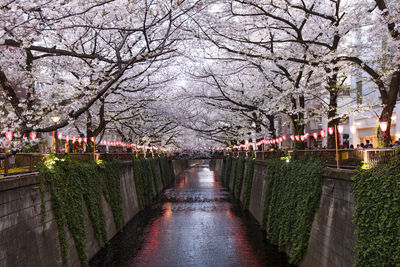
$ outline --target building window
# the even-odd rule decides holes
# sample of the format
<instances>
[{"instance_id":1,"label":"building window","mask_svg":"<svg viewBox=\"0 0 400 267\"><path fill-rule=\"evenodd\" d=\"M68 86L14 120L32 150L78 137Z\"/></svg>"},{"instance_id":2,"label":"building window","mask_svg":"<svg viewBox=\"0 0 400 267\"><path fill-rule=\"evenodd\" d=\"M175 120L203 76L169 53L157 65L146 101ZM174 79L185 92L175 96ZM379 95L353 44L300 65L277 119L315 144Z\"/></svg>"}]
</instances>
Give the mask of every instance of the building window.
<instances>
[{"instance_id":1,"label":"building window","mask_svg":"<svg viewBox=\"0 0 400 267\"><path fill-rule=\"evenodd\" d=\"M362 95L363 97L362 88L362 81L357 81L356 86L356 88L357 92L356 90L357 96L356 94L357 100L357 104L362 104Z\"/></svg>"}]
</instances>

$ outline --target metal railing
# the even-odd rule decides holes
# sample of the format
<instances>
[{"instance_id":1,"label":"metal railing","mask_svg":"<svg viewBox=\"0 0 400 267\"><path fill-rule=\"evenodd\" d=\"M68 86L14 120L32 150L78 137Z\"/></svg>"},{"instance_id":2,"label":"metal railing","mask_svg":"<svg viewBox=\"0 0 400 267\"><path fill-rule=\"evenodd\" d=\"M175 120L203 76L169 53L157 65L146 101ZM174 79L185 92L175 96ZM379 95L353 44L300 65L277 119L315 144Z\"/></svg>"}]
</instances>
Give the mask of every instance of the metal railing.
<instances>
[{"instance_id":1,"label":"metal railing","mask_svg":"<svg viewBox=\"0 0 400 267\"><path fill-rule=\"evenodd\" d=\"M2 153L0 155L0 178L3 177L28 173L37 171L39 163L41 162L44 157L50 154L32 153L18 153L14 155L8 155L6 158L6 154ZM67 157L74 160L80 160L103 159L111 157L117 160L122 161L127 161L132 159L136 154L139 158L150 157L158 157L158 153L95 153L97 154L89 153L60 153L55 155L59 158Z\"/></svg>"},{"instance_id":2,"label":"metal railing","mask_svg":"<svg viewBox=\"0 0 400 267\"><path fill-rule=\"evenodd\" d=\"M296 150L296 158L314 158L319 159L325 163L326 165L331 167L348 168L354 169L361 165L363 162L371 166L388 163L396 157L396 148L383 148L379 149L339 149L336 153L335 149L300 150ZM272 151L254 151L256 159L263 160L278 158L285 156L285 151L274 150ZM233 151L232 153L235 158L241 155L247 156L251 151ZM290 157L294 156L295 151L287 151L287 153Z\"/></svg>"}]
</instances>

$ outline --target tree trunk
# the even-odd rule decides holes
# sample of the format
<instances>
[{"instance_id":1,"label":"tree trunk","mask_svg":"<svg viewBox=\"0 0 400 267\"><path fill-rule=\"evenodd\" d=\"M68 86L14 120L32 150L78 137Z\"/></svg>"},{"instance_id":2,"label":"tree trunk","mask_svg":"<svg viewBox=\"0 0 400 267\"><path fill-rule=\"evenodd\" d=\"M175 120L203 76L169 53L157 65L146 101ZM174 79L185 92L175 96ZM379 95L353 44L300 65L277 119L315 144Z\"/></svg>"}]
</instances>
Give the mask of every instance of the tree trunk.
<instances>
[{"instance_id":1,"label":"tree trunk","mask_svg":"<svg viewBox=\"0 0 400 267\"><path fill-rule=\"evenodd\" d=\"M328 128L337 126L340 122L340 118L337 118L337 105L338 93L339 91L337 87L337 75L335 74L329 79L328 83L329 87L328 89L330 97L329 107L328 114ZM329 149L334 149L336 148L336 144L335 135L329 135L329 132L326 133L327 139L327 144Z\"/></svg>"},{"instance_id":2,"label":"tree trunk","mask_svg":"<svg viewBox=\"0 0 400 267\"><path fill-rule=\"evenodd\" d=\"M390 135L391 123L391 119L395 105L396 105L397 97L399 91L400 83L400 71L396 71L392 76L390 85L389 92L386 99L382 99L383 109L379 118L379 122L387 122L388 124L386 132L383 132L379 126L377 130L378 146L381 147L388 147L392 140Z\"/></svg>"}]
</instances>

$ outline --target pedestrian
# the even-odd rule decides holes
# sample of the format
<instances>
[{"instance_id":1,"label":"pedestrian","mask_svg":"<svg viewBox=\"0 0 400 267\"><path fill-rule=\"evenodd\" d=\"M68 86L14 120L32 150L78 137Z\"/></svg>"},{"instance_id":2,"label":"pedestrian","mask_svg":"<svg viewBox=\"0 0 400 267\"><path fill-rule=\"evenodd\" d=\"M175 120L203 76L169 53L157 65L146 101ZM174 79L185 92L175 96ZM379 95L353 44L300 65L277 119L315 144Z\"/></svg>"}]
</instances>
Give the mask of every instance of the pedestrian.
<instances>
[{"instance_id":1,"label":"pedestrian","mask_svg":"<svg viewBox=\"0 0 400 267\"><path fill-rule=\"evenodd\" d=\"M369 140L366 140L366 146L365 144L364 148L372 148L372 145L371 145Z\"/></svg>"},{"instance_id":2,"label":"pedestrian","mask_svg":"<svg viewBox=\"0 0 400 267\"><path fill-rule=\"evenodd\" d=\"M350 146L350 149L354 149L354 145L352 143Z\"/></svg>"},{"instance_id":3,"label":"pedestrian","mask_svg":"<svg viewBox=\"0 0 400 267\"><path fill-rule=\"evenodd\" d=\"M363 150L365 147L364 143L360 143L362 144L360 145Z\"/></svg>"}]
</instances>

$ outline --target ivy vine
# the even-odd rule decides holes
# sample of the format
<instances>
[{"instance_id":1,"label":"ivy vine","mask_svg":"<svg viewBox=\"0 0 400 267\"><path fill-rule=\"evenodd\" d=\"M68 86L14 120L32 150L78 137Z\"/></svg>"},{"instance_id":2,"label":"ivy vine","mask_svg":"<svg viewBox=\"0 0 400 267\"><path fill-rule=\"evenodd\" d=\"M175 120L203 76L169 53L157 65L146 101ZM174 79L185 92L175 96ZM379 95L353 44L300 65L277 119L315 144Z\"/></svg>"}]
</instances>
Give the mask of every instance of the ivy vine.
<instances>
[{"instance_id":1,"label":"ivy vine","mask_svg":"<svg viewBox=\"0 0 400 267\"><path fill-rule=\"evenodd\" d=\"M163 186L163 188L166 188L169 184L169 171L168 160L164 155L160 155L159 157L159 161L161 174Z\"/></svg>"},{"instance_id":2,"label":"ivy vine","mask_svg":"<svg viewBox=\"0 0 400 267\"><path fill-rule=\"evenodd\" d=\"M145 186L143 182L144 178L142 177L144 176L143 171L141 160L138 158L134 158L133 161L134 178L136 191L136 195L139 203L138 203L140 208L144 208L146 204L145 199Z\"/></svg>"},{"instance_id":3,"label":"ivy vine","mask_svg":"<svg viewBox=\"0 0 400 267\"><path fill-rule=\"evenodd\" d=\"M280 249L288 248L289 262L296 265L301 259L307 248L311 228L315 213L319 206L322 189L323 163L317 160L312 161L300 160L296 160L289 162L278 160L268 161L267 172L267 183L265 195L262 226L266 229L267 236L272 242L277 243Z\"/></svg>"},{"instance_id":4,"label":"ivy vine","mask_svg":"<svg viewBox=\"0 0 400 267\"><path fill-rule=\"evenodd\" d=\"M83 162L74 161L67 158L60 160L54 156L50 156L50 158L40 164L40 188L42 204L44 203L44 199L45 183L49 184L52 197L51 202L53 211L57 225L62 259L63 263L67 263L69 251L68 243L66 237L66 227L68 227L74 242L82 266L88 266L88 257L86 253L87 242L83 207L85 202L88 212L89 218L93 227L95 236L102 248L107 244L107 236L105 220L101 202L101 193L103 192L107 201L110 205L116 222L117 228L122 224L122 203L120 192L119 174L120 172L118 164L112 161L100 162L95 162L91 161ZM41 205L43 223L46 216L44 205Z\"/></svg>"},{"instance_id":5,"label":"ivy vine","mask_svg":"<svg viewBox=\"0 0 400 267\"><path fill-rule=\"evenodd\" d=\"M355 247L356 257L355 266L400 266L400 174L399 170L400 166L400 160L398 159L386 165L380 165L368 170L358 169L353 177L354 183L354 192L355 210L354 221L356 228L356 238L357 242Z\"/></svg>"},{"instance_id":6,"label":"ivy vine","mask_svg":"<svg viewBox=\"0 0 400 267\"><path fill-rule=\"evenodd\" d=\"M244 173L245 161L245 157L241 155L237 160L234 179L232 193L233 191L234 198L239 199L240 199L240 197L242 186Z\"/></svg>"},{"instance_id":7,"label":"ivy vine","mask_svg":"<svg viewBox=\"0 0 400 267\"><path fill-rule=\"evenodd\" d=\"M230 181L231 172L232 166L232 158L231 154L228 154L226 158L225 171L225 183L227 187L229 187Z\"/></svg>"},{"instance_id":8,"label":"ivy vine","mask_svg":"<svg viewBox=\"0 0 400 267\"><path fill-rule=\"evenodd\" d=\"M150 169L151 169L153 179L154 189L154 195L157 196L158 192L159 185L158 184L157 169L156 171L157 165L156 160L153 158L149 158Z\"/></svg>"},{"instance_id":9,"label":"ivy vine","mask_svg":"<svg viewBox=\"0 0 400 267\"><path fill-rule=\"evenodd\" d=\"M244 181L244 186L243 184L244 189L243 196L243 204L242 206L244 210L247 210L249 208L251 196L252 185L253 181L254 169L254 163L255 159L253 155L252 155L247 158L247 167L245 176Z\"/></svg>"}]
</instances>

